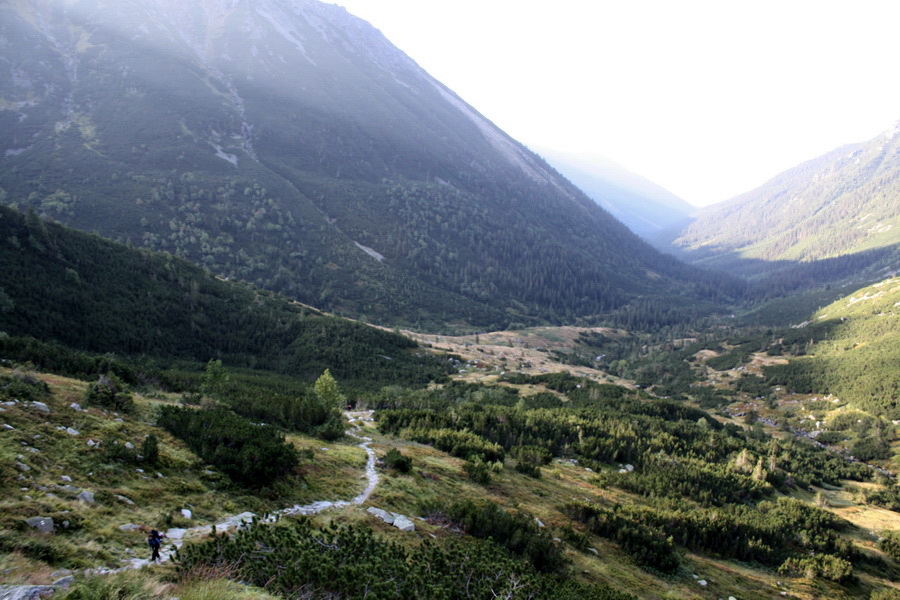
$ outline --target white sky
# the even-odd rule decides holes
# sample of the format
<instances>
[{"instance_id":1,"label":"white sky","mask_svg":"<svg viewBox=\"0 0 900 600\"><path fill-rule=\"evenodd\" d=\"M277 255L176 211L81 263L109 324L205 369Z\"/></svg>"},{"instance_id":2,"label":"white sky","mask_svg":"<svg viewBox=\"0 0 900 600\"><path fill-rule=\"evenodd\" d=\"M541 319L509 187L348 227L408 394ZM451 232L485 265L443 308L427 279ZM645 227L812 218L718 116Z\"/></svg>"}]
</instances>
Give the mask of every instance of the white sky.
<instances>
[{"instance_id":1,"label":"white sky","mask_svg":"<svg viewBox=\"0 0 900 600\"><path fill-rule=\"evenodd\" d=\"M892 127L900 118L900 0L331 0L380 29L394 44L506 132L531 147L599 154L615 161L699 206L721 201L757 186L781 171L847 143L865 141Z\"/></svg>"}]
</instances>

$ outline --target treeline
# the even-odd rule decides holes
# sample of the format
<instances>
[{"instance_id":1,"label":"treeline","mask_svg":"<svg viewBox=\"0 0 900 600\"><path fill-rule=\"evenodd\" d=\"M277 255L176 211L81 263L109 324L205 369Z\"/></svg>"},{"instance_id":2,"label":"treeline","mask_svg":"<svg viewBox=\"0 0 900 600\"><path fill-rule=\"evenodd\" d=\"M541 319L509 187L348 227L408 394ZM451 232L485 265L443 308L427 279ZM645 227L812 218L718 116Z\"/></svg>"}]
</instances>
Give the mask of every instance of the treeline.
<instances>
[{"instance_id":1,"label":"treeline","mask_svg":"<svg viewBox=\"0 0 900 600\"><path fill-rule=\"evenodd\" d=\"M5 275L0 288L0 330L13 337L32 337L44 343L56 343L86 353L201 361L217 357L230 366L269 370L312 380L328 368L343 381L361 388L375 389L388 384L422 385L445 378L448 368L402 336L338 318L329 317L270 293L258 292L245 285L223 281L197 267L169 255L135 250L41 220L33 213L24 214L0 207L0 268ZM60 358L58 348L44 347L49 359L85 363L83 357ZM69 370L85 368L70 363Z\"/></svg>"},{"instance_id":2,"label":"treeline","mask_svg":"<svg viewBox=\"0 0 900 600\"><path fill-rule=\"evenodd\" d=\"M236 580L260 587L284 597L397 600L424 598L439 600L470 600L495 597L541 600L580 600L587 597L602 600L634 600L632 596L599 586L579 583L564 573L542 573L528 563L512 557L495 544L476 540L449 539L438 542L428 540L414 550L378 539L369 528L355 525L334 525L318 528L304 518L274 525L256 523L235 533L233 537L223 536L180 548L177 560L179 576L188 577L199 570L220 570Z\"/></svg>"}]
</instances>

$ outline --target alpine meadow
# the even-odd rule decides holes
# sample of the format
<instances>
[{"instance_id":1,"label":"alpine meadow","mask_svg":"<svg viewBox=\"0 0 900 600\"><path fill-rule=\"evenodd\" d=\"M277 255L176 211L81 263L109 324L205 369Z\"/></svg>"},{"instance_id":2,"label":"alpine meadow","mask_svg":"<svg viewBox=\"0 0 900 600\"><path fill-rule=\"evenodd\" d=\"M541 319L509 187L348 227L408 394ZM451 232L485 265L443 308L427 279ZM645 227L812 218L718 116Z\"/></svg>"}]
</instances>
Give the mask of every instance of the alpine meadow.
<instances>
[{"instance_id":1,"label":"alpine meadow","mask_svg":"<svg viewBox=\"0 0 900 600\"><path fill-rule=\"evenodd\" d=\"M336 5L308 0L0 0L0 598L80 600L463 599L900 599L900 276L900 151L896 129L801 164L737 198L697 211L679 197L618 167L547 152L567 178L433 77L371 25Z\"/></svg>"}]
</instances>

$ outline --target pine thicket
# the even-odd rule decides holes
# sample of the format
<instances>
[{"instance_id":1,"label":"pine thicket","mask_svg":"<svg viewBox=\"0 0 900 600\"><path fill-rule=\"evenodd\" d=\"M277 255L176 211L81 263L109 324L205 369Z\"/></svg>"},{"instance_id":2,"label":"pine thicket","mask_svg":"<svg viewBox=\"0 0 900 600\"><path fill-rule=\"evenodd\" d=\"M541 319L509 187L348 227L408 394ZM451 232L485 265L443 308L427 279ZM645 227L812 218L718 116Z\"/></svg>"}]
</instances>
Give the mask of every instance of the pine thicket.
<instances>
[{"instance_id":1,"label":"pine thicket","mask_svg":"<svg viewBox=\"0 0 900 600\"><path fill-rule=\"evenodd\" d=\"M286 476L299 464L299 454L293 446L285 442L283 435L269 425L255 424L224 409L204 410L164 406L158 415L158 424L183 441L206 462L218 468L238 484L253 488L265 487Z\"/></svg>"},{"instance_id":2,"label":"pine thicket","mask_svg":"<svg viewBox=\"0 0 900 600\"><path fill-rule=\"evenodd\" d=\"M236 533L233 537L223 536L181 548L177 562L178 572L187 575L199 567L222 567L240 580L258 586L285 597L397 600L424 598L439 600L471 600L496 596L537 600L573 600L590 597L600 600L634 600L632 596L600 586L581 584L556 574L543 574L527 563L511 557L496 545L488 542L455 540L427 541L414 550L378 539L369 529L353 525L335 525L319 528L302 519L274 525L255 524Z\"/></svg>"}]
</instances>

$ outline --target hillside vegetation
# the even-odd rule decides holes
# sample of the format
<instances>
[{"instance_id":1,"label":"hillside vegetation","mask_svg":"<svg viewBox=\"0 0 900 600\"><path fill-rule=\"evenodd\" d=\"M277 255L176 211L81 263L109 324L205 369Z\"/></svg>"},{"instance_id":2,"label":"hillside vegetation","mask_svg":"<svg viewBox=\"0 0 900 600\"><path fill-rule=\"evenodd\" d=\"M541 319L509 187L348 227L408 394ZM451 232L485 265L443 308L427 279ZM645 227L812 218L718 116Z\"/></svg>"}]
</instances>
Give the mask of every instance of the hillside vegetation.
<instances>
[{"instance_id":1,"label":"hillside vegetation","mask_svg":"<svg viewBox=\"0 0 900 600\"><path fill-rule=\"evenodd\" d=\"M900 138L896 128L865 143L846 146L784 172L755 190L700 212L691 224L658 239L657 247L672 247L678 255L693 263L751 277L761 277L777 271L790 271L796 263L825 263L817 272L819 282L855 275L867 267L875 265L891 269L897 266L897 250L900 238ZM850 268L838 259L851 255L860 257Z\"/></svg>"},{"instance_id":2,"label":"hillside vegetation","mask_svg":"<svg viewBox=\"0 0 900 600\"><path fill-rule=\"evenodd\" d=\"M895 277L864 288L818 311L809 322L799 328L799 334L810 341L803 357L792 360L788 366L777 369L778 381L796 390L833 394L853 403L859 408L888 416L894 419L900 418L900 355L900 279Z\"/></svg>"},{"instance_id":3,"label":"hillside vegetation","mask_svg":"<svg viewBox=\"0 0 900 600\"><path fill-rule=\"evenodd\" d=\"M133 249L41 220L32 213L25 215L0 206L0 268L5 273L0 285L0 344L7 356L42 364L54 355L78 369L73 351L153 357L166 365L178 360L203 364L214 358L233 366L287 373L311 382L329 367L340 379L369 388L397 381L425 383L444 376L445 369L404 336L326 315L273 294L259 292L244 284L222 281L203 269L167 254ZM72 350L40 348L31 357L27 337L46 344L58 343Z\"/></svg>"},{"instance_id":4,"label":"hillside vegetation","mask_svg":"<svg viewBox=\"0 0 900 600\"><path fill-rule=\"evenodd\" d=\"M872 470L799 440L781 439L720 421L708 413L626 389L565 376L543 377L516 376L502 387L458 384L419 393L394 387L366 397L381 430L368 430L384 460L382 480L364 507L336 507L315 517L287 517L231 535L205 537L192 533L176 562L130 578L131 586L165 575L176 583L167 586L218 588L227 577L262 586L278 598L304 592L312 597L367 597L406 598L423 584L452 598L482 597L478 590L505 589L511 598L626 598L625 591L643 598L728 596L761 599L780 589L796 597L856 598L885 587L900 569L875 546L876 534L899 523L897 517L881 517L879 529L861 528L841 517L856 505L846 477L874 487ZM153 423L173 407L174 397L149 390L134 393L135 409L118 415L87 403L88 386L75 380L6 369L3 373L7 400L1 419L10 426L0 438L4 496L1 564L10 569L9 583L47 582L51 572L126 564L145 555L143 535L128 524L162 528L211 524L246 510L257 512L320 500L352 497L358 491L363 452L341 440L330 442L289 431L285 439L300 452L299 465L279 482L252 493L254 484L208 463L189 450L196 433L179 440ZM363 510L367 505L419 516L411 534L381 524ZM53 518L58 528L48 536L24 525L31 516ZM97 577L77 575L73 590L102 587ZM192 409L213 426L216 410ZM819 486L820 508L810 502L809 485ZM150 435L159 440L154 458L145 452ZM518 388L542 388L542 393L523 395ZM407 461L388 460L391 451Z\"/></svg>"}]
</instances>

